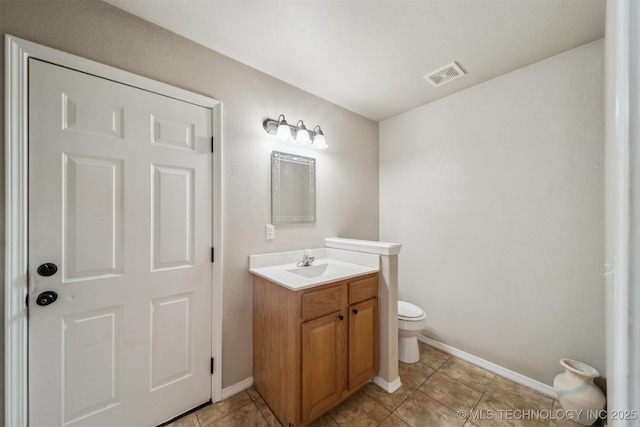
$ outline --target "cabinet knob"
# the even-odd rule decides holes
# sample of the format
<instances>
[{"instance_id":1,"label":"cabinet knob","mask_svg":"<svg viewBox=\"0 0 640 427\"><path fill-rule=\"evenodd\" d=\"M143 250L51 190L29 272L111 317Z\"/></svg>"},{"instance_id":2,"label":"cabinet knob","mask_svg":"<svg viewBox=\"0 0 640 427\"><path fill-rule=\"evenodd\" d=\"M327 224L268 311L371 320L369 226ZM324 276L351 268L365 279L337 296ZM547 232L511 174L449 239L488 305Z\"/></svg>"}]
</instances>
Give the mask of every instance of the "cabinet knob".
<instances>
[{"instance_id":1,"label":"cabinet knob","mask_svg":"<svg viewBox=\"0 0 640 427\"><path fill-rule=\"evenodd\" d=\"M344 317L341 313L338 317L340 321L341 319L341 321L344 320Z\"/></svg>"},{"instance_id":2,"label":"cabinet knob","mask_svg":"<svg viewBox=\"0 0 640 427\"><path fill-rule=\"evenodd\" d=\"M358 311L357 309L353 309L352 312L354 315L357 315Z\"/></svg>"}]
</instances>

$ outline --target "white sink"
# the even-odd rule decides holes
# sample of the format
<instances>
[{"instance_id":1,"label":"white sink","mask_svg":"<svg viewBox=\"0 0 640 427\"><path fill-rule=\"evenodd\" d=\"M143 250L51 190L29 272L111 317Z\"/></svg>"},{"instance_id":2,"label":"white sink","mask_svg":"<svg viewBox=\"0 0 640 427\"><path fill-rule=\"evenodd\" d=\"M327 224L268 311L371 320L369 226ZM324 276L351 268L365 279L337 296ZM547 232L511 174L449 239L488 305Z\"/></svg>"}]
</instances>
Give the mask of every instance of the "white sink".
<instances>
[{"instance_id":1,"label":"white sink","mask_svg":"<svg viewBox=\"0 0 640 427\"><path fill-rule=\"evenodd\" d=\"M329 248L311 249L311 253L315 258L313 265L306 267L299 267L295 264L302 259L303 251L285 252L250 256L250 272L287 288L294 290L305 289L327 283L346 279L379 271L379 256L375 255Z\"/></svg>"},{"instance_id":2,"label":"white sink","mask_svg":"<svg viewBox=\"0 0 640 427\"><path fill-rule=\"evenodd\" d=\"M304 277L311 278L319 277L325 275L329 276L330 275L340 274L346 272L347 270L343 268L338 267L333 263L326 263L324 264L318 264L310 266L304 267L298 267L294 269L287 270L288 272L299 275Z\"/></svg>"}]
</instances>

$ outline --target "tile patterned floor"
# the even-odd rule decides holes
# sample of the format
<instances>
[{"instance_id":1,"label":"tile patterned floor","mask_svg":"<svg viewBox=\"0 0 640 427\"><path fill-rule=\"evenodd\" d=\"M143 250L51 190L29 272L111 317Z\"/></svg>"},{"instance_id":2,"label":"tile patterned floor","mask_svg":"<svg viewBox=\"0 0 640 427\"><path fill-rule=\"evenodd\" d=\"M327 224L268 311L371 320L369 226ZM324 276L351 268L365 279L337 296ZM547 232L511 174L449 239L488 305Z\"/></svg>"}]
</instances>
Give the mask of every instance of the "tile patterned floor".
<instances>
[{"instance_id":1,"label":"tile patterned floor","mask_svg":"<svg viewBox=\"0 0 640 427\"><path fill-rule=\"evenodd\" d=\"M392 394L387 393L372 383L314 423L312 427L365 427L369 426L392 427L503 427L576 427L580 426L564 416L557 401L424 344L420 343L421 358L419 363L413 364L400 363L399 370L402 387ZM281 425L255 389L251 388L220 402L203 408L172 423L169 427L280 427Z\"/></svg>"}]
</instances>

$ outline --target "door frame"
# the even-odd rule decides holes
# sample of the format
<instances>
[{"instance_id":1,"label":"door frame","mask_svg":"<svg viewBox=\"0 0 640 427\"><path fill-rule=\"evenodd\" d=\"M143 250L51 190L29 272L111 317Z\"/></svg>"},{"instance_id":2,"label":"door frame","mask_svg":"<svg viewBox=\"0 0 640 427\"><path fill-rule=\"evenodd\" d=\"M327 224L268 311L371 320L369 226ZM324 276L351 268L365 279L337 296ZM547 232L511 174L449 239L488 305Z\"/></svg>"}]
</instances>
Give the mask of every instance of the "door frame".
<instances>
[{"instance_id":1,"label":"door frame","mask_svg":"<svg viewBox=\"0 0 640 427\"><path fill-rule=\"evenodd\" d=\"M606 96L605 191L606 201L605 212L606 242L605 249L606 307L607 408L611 411L638 410L637 404L640 400L640 312L640 237L640 127L636 118L640 109L640 56L638 52L640 45L640 7L636 1L607 1L606 12L605 62L606 66ZM629 425L625 418L613 420L609 418L608 425L613 426Z\"/></svg>"},{"instance_id":2,"label":"door frame","mask_svg":"<svg viewBox=\"0 0 640 427\"><path fill-rule=\"evenodd\" d=\"M4 330L5 360L5 425L28 426L28 318L25 304L28 286L28 59L34 58L190 103L212 109L213 152L212 157L212 181L213 247L218 248L212 270L212 354L218 367L222 365L222 173L222 103L217 100L90 60L28 41L9 35L5 35L5 322ZM211 401L216 402L222 399L222 369L217 368L212 375Z\"/></svg>"}]
</instances>

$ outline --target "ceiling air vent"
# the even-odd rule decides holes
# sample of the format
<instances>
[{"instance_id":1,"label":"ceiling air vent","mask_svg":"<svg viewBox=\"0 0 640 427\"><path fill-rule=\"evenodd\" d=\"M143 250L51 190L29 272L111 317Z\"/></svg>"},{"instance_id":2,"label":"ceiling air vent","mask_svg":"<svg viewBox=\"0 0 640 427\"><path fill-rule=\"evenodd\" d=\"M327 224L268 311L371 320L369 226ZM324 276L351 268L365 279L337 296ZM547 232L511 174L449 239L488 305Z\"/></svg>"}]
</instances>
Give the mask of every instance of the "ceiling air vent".
<instances>
[{"instance_id":1,"label":"ceiling air vent","mask_svg":"<svg viewBox=\"0 0 640 427\"><path fill-rule=\"evenodd\" d=\"M427 75L423 76L423 78L430 82L434 87L438 87L446 83L456 79L465 75L465 72L460 68L456 62L450 64Z\"/></svg>"}]
</instances>

